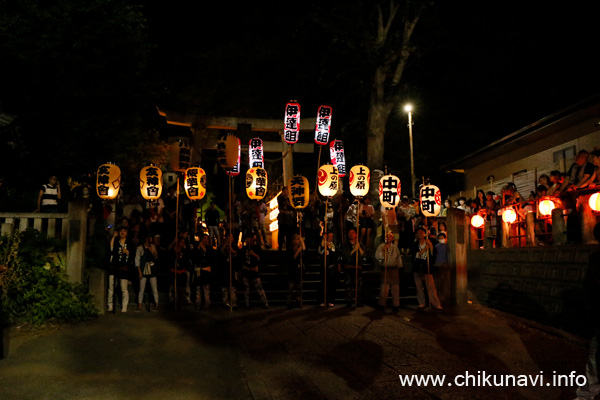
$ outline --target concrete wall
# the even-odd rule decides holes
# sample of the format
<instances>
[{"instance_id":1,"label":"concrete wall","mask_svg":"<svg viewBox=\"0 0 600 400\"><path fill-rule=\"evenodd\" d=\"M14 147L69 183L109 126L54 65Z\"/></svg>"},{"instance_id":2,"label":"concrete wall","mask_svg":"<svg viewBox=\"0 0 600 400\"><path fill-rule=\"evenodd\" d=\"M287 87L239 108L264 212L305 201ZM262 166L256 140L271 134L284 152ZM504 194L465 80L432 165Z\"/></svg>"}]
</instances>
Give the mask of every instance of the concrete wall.
<instances>
[{"instance_id":1,"label":"concrete wall","mask_svg":"<svg viewBox=\"0 0 600 400\"><path fill-rule=\"evenodd\" d=\"M487 306L571 331L584 332L588 322L585 316L586 299L582 284L587 270L590 254L600 250L600 245L566 245L564 246L549 246L469 250L467 254L468 262L469 290L475 300Z\"/></svg>"}]
</instances>

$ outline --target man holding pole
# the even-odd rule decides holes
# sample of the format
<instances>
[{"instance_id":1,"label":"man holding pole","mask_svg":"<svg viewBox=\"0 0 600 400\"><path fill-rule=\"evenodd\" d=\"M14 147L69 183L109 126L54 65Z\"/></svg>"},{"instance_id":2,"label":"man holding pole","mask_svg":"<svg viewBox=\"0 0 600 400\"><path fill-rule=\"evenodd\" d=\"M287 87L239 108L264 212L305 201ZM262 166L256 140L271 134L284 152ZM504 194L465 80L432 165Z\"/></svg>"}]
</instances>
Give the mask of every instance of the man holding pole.
<instances>
[{"instance_id":1,"label":"man holding pole","mask_svg":"<svg viewBox=\"0 0 600 400\"><path fill-rule=\"evenodd\" d=\"M354 303L358 306L362 305L359 300L362 289L362 271L364 250L358 241L357 233L355 228L350 228L347 235L347 240L342 248L342 262L344 271L346 286L346 299L347 307L351 307Z\"/></svg>"},{"instance_id":2,"label":"man holding pole","mask_svg":"<svg viewBox=\"0 0 600 400\"><path fill-rule=\"evenodd\" d=\"M392 232L388 232L385 236L385 243L379 245L375 253L375 257L382 267L381 280L381 287L379 299L379 305L382 310L385 310L389 291L391 290L393 303L393 311L398 313L400 304L399 295L399 269L403 266L400 252L394 242L394 236Z\"/></svg>"}]
</instances>

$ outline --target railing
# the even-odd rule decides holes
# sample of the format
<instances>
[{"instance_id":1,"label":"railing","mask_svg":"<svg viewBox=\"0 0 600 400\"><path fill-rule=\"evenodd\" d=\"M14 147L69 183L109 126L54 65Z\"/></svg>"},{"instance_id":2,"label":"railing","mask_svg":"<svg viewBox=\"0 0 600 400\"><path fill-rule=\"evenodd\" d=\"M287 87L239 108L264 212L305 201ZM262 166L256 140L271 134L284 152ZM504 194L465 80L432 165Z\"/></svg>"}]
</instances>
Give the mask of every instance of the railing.
<instances>
[{"instance_id":1,"label":"railing","mask_svg":"<svg viewBox=\"0 0 600 400\"><path fill-rule=\"evenodd\" d=\"M12 233L17 229L21 232L31 228L36 230L50 238L67 239L68 225L67 221L69 217L67 213L0 213L1 234L4 235Z\"/></svg>"}]
</instances>

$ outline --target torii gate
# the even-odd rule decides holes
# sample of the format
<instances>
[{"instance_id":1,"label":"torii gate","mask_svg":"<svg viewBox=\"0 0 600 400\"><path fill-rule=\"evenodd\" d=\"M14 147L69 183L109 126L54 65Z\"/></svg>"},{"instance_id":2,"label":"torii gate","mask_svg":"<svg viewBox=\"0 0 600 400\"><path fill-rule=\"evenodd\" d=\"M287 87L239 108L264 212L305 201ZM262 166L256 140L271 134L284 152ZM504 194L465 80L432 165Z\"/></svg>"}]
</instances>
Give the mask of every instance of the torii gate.
<instances>
[{"instance_id":1,"label":"torii gate","mask_svg":"<svg viewBox=\"0 0 600 400\"><path fill-rule=\"evenodd\" d=\"M293 153L314 153L315 144L313 140L309 143L294 143L292 153L290 149L291 145L287 144L283 139L284 124L283 119L269 119L226 117L205 117L194 114L182 114L178 112L164 109L157 107L158 114L166 119L167 124L172 125L189 127L192 134L192 141L191 145L196 151L206 149L217 149L217 145L219 130L240 131L250 133L251 131L268 132L274 133L272 140L263 140L263 152L274 152L282 154L284 182L288 182L294 176L293 159ZM310 133L310 138L314 137L314 131L316 123L316 118L303 118L301 122L301 132ZM247 147L247 143L242 143L242 148ZM278 136L279 140L274 138Z\"/></svg>"}]
</instances>

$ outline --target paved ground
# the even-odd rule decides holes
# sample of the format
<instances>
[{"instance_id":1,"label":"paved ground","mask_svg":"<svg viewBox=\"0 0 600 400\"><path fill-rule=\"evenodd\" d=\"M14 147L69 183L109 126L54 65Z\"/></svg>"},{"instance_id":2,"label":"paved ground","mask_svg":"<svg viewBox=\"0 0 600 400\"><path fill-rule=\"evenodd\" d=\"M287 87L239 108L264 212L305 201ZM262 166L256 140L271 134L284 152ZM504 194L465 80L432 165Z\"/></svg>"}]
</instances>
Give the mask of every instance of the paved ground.
<instances>
[{"instance_id":1,"label":"paved ground","mask_svg":"<svg viewBox=\"0 0 600 400\"><path fill-rule=\"evenodd\" d=\"M574 397L574 387L556 387L551 384L553 374L583 373L586 342L580 338L549 329L542 329L477 305L469 305L439 312L403 308L398 314L386 313L367 307L356 309L338 307L325 311L317 307L292 310L279 309L228 312L222 309L128 313L103 316L94 321L40 333L25 335L14 328L9 334L9 356L0 361L0 399L316 399L570 399ZM535 387L475 387L458 387L467 372L482 379L492 374L498 379L502 374L543 376L543 384ZM402 386L398 375L443 374L447 379L443 386Z\"/></svg>"}]
</instances>

